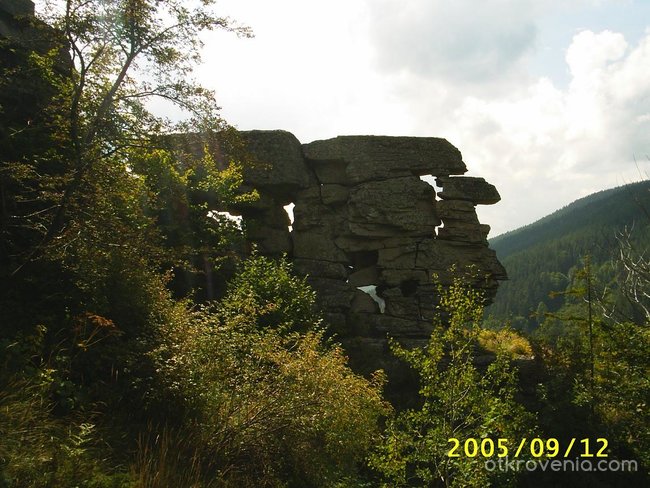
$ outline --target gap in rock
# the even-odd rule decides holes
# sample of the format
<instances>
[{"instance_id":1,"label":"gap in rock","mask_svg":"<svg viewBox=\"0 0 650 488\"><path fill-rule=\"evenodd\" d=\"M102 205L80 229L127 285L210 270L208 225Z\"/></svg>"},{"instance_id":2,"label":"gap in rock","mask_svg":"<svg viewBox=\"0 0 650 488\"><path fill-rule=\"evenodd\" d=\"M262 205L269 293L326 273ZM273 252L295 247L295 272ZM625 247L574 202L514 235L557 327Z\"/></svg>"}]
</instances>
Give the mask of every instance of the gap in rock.
<instances>
[{"instance_id":1,"label":"gap in rock","mask_svg":"<svg viewBox=\"0 0 650 488\"><path fill-rule=\"evenodd\" d=\"M288 216L290 221L290 225L288 227L288 232L292 232L293 228L294 218L294 211L295 203L291 202L283 207Z\"/></svg>"},{"instance_id":2,"label":"gap in rock","mask_svg":"<svg viewBox=\"0 0 650 488\"><path fill-rule=\"evenodd\" d=\"M443 191L443 188L437 184L436 177L437 176L431 175L423 175L419 178L434 188L435 192L435 199L436 201L440 201L439 193Z\"/></svg>"},{"instance_id":3,"label":"gap in rock","mask_svg":"<svg viewBox=\"0 0 650 488\"><path fill-rule=\"evenodd\" d=\"M409 297L415 295L418 285L418 280L404 280L400 285L400 289L403 297Z\"/></svg>"},{"instance_id":4,"label":"gap in rock","mask_svg":"<svg viewBox=\"0 0 650 488\"><path fill-rule=\"evenodd\" d=\"M353 266L348 264L349 265L346 265L347 270L347 274L348 276L353 273L354 273L355 270ZM346 279L345 283L349 283L349 279Z\"/></svg>"},{"instance_id":5,"label":"gap in rock","mask_svg":"<svg viewBox=\"0 0 650 488\"><path fill-rule=\"evenodd\" d=\"M368 285L362 286L356 288L367 294L379 305L380 313L384 313L386 304L384 299L380 297L377 293L377 285Z\"/></svg>"},{"instance_id":6,"label":"gap in rock","mask_svg":"<svg viewBox=\"0 0 650 488\"><path fill-rule=\"evenodd\" d=\"M431 186L435 192L435 202L442 200L439 195L444 189L438 185L436 176L430 174L428 175L421 175L420 179ZM441 224L433 229L436 237L439 235L439 229L444 228L444 223L441 218Z\"/></svg>"},{"instance_id":7,"label":"gap in rock","mask_svg":"<svg viewBox=\"0 0 650 488\"><path fill-rule=\"evenodd\" d=\"M434 232L435 230L435 235L438 236L439 234L439 230L444 228L444 221L441 220L443 219L440 219L441 223L440 225L435 227Z\"/></svg>"}]
</instances>

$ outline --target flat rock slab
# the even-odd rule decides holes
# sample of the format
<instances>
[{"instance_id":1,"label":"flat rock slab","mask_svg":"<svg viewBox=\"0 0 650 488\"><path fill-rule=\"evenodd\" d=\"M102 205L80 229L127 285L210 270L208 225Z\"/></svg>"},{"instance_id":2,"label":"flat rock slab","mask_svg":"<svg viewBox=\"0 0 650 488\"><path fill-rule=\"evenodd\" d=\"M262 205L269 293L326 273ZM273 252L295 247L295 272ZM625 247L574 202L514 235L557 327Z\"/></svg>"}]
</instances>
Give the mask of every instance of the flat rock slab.
<instances>
[{"instance_id":1,"label":"flat rock slab","mask_svg":"<svg viewBox=\"0 0 650 488\"><path fill-rule=\"evenodd\" d=\"M438 195L444 200L464 200L472 202L474 204L479 204L488 205L497 203L501 198L494 185L487 182L482 178L478 177L437 177L438 184L443 187L443 191Z\"/></svg>"},{"instance_id":2,"label":"flat rock slab","mask_svg":"<svg viewBox=\"0 0 650 488\"><path fill-rule=\"evenodd\" d=\"M254 164L244 167L244 180L255 187L264 190L280 200L283 205L292 202L291 195L297 191L309 187L311 174L304 161L301 144L295 136L289 132L280 130L266 131L255 130L240 133L249 151L254 157Z\"/></svg>"},{"instance_id":3,"label":"flat rock slab","mask_svg":"<svg viewBox=\"0 0 650 488\"><path fill-rule=\"evenodd\" d=\"M303 152L308 164L315 170L320 183L333 183L350 186L363 182L381 180L412 175L420 176L425 175L443 176L464 174L467 169L460 152L445 139L429 137L354 136L340 136L332 139L316 141L303 145Z\"/></svg>"}]
</instances>

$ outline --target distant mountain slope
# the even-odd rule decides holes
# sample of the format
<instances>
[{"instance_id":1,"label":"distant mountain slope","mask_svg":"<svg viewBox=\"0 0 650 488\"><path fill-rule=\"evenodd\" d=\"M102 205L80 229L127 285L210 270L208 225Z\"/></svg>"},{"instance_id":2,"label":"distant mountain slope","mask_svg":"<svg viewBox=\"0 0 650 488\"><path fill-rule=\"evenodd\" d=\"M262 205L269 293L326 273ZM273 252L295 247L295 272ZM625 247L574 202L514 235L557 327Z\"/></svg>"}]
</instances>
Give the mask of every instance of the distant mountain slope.
<instances>
[{"instance_id":1,"label":"distant mountain slope","mask_svg":"<svg viewBox=\"0 0 650 488\"><path fill-rule=\"evenodd\" d=\"M650 181L644 181L596 193L578 200L532 224L499 236L490 240L490 246L494 249L509 275L509 281L502 283L494 303L487 311L500 320L519 316L516 322L530 326L534 325L534 320L530 319L530 314L536 310L541 302L551 311L561 306L561 298L549 299L550 291L563 291L569 281L569 272L588 253L595 265L602 265L615 255L617 247L616 234L625 227L635 226L635 239L641 244L647 246L650 241Z\"/></svg>"}]
</instances>

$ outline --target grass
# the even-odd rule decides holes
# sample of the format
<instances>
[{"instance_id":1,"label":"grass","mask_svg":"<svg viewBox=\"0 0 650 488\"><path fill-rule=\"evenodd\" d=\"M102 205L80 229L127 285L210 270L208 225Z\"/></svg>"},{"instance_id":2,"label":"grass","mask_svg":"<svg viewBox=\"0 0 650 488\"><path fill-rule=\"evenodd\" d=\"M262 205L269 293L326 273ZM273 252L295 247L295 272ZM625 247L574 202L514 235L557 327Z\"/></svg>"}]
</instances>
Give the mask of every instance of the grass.
<instances>
[{"instance_id":1,"label":"grass","mask_svg":"<svg viewBox=\"0 0 650 488\"><path fill-rule=\"evenodd\" d=\"M532 358L533 354L532 348L528 340L512 329L491 330L484 329L480 331L479 340L479 345L484 349L489 352L495 353L500 352L505 352L514 359Z\"/></svg>"}]
</instances>

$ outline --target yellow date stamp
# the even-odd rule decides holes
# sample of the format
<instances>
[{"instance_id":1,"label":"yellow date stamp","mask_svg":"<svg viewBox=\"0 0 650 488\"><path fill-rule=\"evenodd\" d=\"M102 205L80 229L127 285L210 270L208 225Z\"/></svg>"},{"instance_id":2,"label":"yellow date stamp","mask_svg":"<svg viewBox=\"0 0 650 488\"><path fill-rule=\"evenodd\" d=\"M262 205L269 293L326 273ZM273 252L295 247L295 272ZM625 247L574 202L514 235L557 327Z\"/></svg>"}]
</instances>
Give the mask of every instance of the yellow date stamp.
<instances>
[{"instance_id":1,"label":"yellow date stamp","mask_svg":"<svg viewBox=\"0 0 650 488\"><path fill-rule=\"evenodd\" d=\"M488 458L496 457L501 458L514 454L514 458L531 456L535 458L551 458L562 457L567 458L571 455L583 458L608 458L607 448L609 444L606 438L591 439L587 438L578 439L574 438L568 439L564 446L557 438L544 439L540 438L523 438L518 442L512 439L502 438L493 439L489 438L468 438L463 441L457 438L449 438L448 442L452 445L447 454L450 458L466 457L471 458L479 457Z\"/></svg>"}]
</instances>

